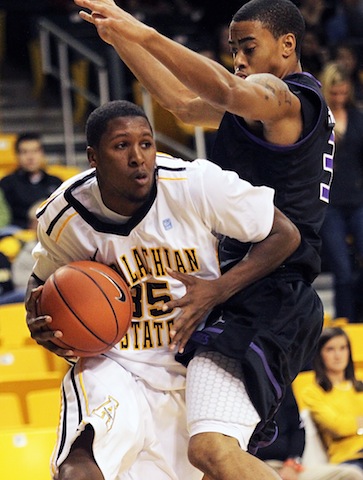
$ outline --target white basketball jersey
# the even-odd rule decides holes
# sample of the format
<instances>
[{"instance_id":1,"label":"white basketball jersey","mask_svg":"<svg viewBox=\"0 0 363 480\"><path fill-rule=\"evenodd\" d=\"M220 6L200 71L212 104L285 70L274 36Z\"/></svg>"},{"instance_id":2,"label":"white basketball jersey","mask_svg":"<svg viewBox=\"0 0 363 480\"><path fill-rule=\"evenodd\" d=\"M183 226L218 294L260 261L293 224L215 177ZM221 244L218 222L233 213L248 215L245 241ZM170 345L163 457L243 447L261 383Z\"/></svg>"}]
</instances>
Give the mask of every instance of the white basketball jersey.
<instances>
[{"instance_id":1,"label":"white basketball jersey","mask_svg":"<svg viewBox=\"0 0 363 480\"><path fill-rule=\"evenodd\" d=\"M222 170L214 164L205 160L188 162L158 153L156 164L155 187L151 193L149 201L132 218L125 218L108 209L102 202L94 169L88 170L65 182L46 202L38 211L39 228L38 232L39 242L34 251L35 262L34 274L44 281L60 266L76 260L92 260L112 266L125 278L133 292L134 310L132 325L123 340L107 354L135 374L143 378L155 388L166 390L184 387L185 370L174 358L174 354L169 351L170 331L178 311L162 312L162 305L171 298L179 298L185 294L185 286L171 277L166 273L166 268L207 279L213 279L220 275L217 252L218 236L225 235L243 242L257 242L263 240L270 232L273 221L273 190L266 187L254 187L239 178L236 173Z\"/></svg>"}]
</instances>

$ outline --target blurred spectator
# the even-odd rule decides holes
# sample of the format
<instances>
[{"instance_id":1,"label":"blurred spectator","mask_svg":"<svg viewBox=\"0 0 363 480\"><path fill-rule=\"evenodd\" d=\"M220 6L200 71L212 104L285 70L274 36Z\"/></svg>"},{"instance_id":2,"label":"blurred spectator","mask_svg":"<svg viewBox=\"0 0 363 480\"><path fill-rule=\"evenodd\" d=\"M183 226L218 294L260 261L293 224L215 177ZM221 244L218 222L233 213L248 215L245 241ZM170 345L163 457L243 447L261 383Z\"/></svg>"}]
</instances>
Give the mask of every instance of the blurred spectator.
<instances>
[{"instance_id":1,"label":"blurred spectator","mask_svg":"<svg viewBox=\"0 0 363 480\"><path fill-rule=\"evenodd\" d=\"M336 317L346 317L351 322L359 321L356 314L357 305L361 302L362 292L355 292L355 285L359 284L363 269L359 267L359 258L363 259L363 115L355 105L350 77L346 71L339 65L335 63L330 63L325 68L321 76L323 94L335 117L336 151L334 161L334 172L330 195L330 203L327 208L325 220L321 230L321 234L323 245L323 253L328 267L333 274L334 284L334 304ZM352 249L354 254L352 259Z\"/></svg>"},{"instance_id":2,"label":"blurred spectator","mask_svg":"<svg viewBox=\"0 0 363 480\"><path fill-rule=\"evenodd\" d=\"M344 465L333 465L328 463L310 466L303 461L303 455L305 447L305 430L291 386L287 389L285 397L275 418L278 428L279 433L277 439L268 447L260 448L257 454L259 458L267 463L278 472L282 479L287 480L363 480L363 473L358 468Z\"/></svg>"},{"instance_id":3,"label":"blurred spectator","mask_svg":"<svg viewBox=\"0 0 363 480\"><path fill-rule=\"evenodd\" d=\"M11 268L11 264L8 258L4 253L0 252L0 304L1 302L1 298L5 295L14 290L13 289L12 275Z\"/></svg>"},{"instance_id":4,"label":"blurred spectator","mask_svg":"<svg viewBox=\"0 0 363 480\"><path fill-rule=\"evenodd\" d=\"M12 173L3 177L0 181L0 187L10 208L11 214L10 224L6 227L0 230L0 235L11 233L19 229L27 228L28 224L28 212L30 207L37 201L49 196L62 182L60 178L47 174L45 170L46 161L43 146L39 135L35 133L24 133L19 136L15 144L15 149L18 162L18 168Z\"/></svg>"},{"instance_id":5,"label":"blurred spectator","mask_svg":"<svg viewBox=\"0 0 363 480\"><path fill-rule=\"evenodd\" d=\"M21 236L17 231L12 238L16 241L21 241L21 246L12 260L9 264L9 270L10 282L9 287L1 292L1 283L0 286L0 304L16 303L24 301L27 284L34 265L34 259L32 255L32 251L37 242L37 225L36 212L42 201L38 201L29 209L28 216L28 227L26 231L22 231L23 235ZM0 256L4 254L0 252Z\"/></svg>"},{"instance_id":6,"label":"blurred spectator","mask_svg":"<svg viewBox=\"0 0 363 480\"><path fill-rule=\"evenodd\" d=\"M343 43L336 46L332 59L344 67L350 76L351 81L354 89L354 96L357 103L360 108L363 108L363 69L360 63L357 48L347 43Z\"/></svg>"},{"instance_id":7,"label":"blurred spectator","mask_svg":"<svg viewBox=\"0 0 363 480\"><path fill-rule=\"evenodd\" d=\"M336 45L347 40L358 39L363 39L363 31L362 27L363 23L363 9L361 0L342 0L337 2L334 14L327 20L325 29L329 45Z\"/></svg>"},{"instance_id":8,"label":"blurred spectator","mask_svg":"<svg viewBox=\"0 0 363 480\"><path fill-rule=\"evenodd\" d=\"M329 9L324 0L300 0L299 8L304 18L307 30L314 29L323 39L325 22Z\"/></svg>"},{"instance_id":9,"label":"blurred spectator","mask_svg":"<svg viewBox=\"0 0 363 480\"><path fill-rule=\"evenodd\" d=\"M306 387L302 392L302 400L310 411L313 419L319 429L327 449L328 455L331 463L357 465L363 472L363 381L356 380L349 339L345 331L338 327L324 329L318 342L317 351L314 359L315 383Z\"/></svg>"},{"instance_id":10,"label":"blurred spectator","mask_svg":"<svg viewBox=\"0 0 363 480\"><path fill-rule=\"evenodd\" d=\"M327 59L327 51L320 38L319 33L317 29L313 27L310 27L306 29L301 48L301 62L303 71L309 72L310 73L317 78L320 76L322 70Z\"/></svg>"},{"instance_id":11,"label":"blurred spectator","mask_svg":"<svg viewBox=\"0 0 363 480\"><path fill-rule=\"evenodd\" d=\"M188 29L188 25L198 24L204 13L202 9L194 5L190 0L175 0L171 2L168 0L120 0L115 2L140 20L156 27L172 37L176 34L181 34L184 27L186 32ZM180 30L179 26L183 27Z\"/></svg>"},{"instance_id":12,"label":"blurred spectator","mask_svg":"<svg viewBox=\"0 0 363 480\"><path fill-rule=\"evenodd\" d=\"M10 209L7 203L4 195L1 189L0 191L0 229L5 226L9 224L11 217Z\"/></svg>"}]
</instances>

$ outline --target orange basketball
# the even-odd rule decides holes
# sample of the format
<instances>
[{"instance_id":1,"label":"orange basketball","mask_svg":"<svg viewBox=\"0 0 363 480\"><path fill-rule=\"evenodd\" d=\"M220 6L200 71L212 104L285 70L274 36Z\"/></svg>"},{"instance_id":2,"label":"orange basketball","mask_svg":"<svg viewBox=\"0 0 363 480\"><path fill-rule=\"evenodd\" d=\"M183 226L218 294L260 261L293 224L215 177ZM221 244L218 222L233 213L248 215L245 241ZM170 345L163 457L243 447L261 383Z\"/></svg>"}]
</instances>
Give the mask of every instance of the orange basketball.
<instances>
[{"instance_id":1,"label":"orange basketball","mask_svg":"<svg viewBox=\"0 0 363 480\"><path fill-rule=\"evenodd\" d=\"M51 339L54 343L63 348L73 350L76 356L84 357L97 355L108 351L124 337L131 323L133 308L132 297L128 286L119 274L110 267L100 263L91 261L76 261L61 267L54 272L46 281L38 301L38 315L46 314L52 316L52 321L49 325L49 329L62 331L64 337Z\"/></svg>"}]
</instances>

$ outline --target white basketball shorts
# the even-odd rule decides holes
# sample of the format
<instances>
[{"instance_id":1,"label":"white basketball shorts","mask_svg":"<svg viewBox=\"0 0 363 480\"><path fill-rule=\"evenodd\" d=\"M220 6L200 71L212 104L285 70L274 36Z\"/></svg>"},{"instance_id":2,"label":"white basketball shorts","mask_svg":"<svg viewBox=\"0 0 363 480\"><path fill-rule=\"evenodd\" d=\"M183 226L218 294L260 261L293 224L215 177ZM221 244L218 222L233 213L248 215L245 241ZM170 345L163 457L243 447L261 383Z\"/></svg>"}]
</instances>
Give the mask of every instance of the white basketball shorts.
<instances>
[{"instance_id":1,"label":"white basketball shorts","mask_svg":"<svg viewBox=\"0 0 363 480\"><path fill-rule=\"evenodd\" d=\"M200 480L203 474L191 465L187 459L188 435L186 423L185 391L157 391L135 377L114 361L106 357L97 357L80 359L74 368L70 369L63 381L64 398L62 404L59 433L52 460L52 468L56 475L57 468L66 458L74 441L87 424L91 424L95 432L93 448L94 457L106 480L137 480L145 478L163 480Z\"/></svg>"}]
</instances>

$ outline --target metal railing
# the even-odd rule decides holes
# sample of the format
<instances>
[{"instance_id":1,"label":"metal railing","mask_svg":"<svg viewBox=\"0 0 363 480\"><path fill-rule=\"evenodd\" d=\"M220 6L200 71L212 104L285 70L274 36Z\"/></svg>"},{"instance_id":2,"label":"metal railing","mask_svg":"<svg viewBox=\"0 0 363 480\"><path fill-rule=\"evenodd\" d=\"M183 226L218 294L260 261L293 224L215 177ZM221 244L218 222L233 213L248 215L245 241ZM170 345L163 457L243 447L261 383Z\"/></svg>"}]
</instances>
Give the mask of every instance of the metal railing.
<instances>
[{"instance_id":1,"label":"metal railing","mask_svg":"<svg viewBox=\"0 0 363 480\"><path fill-rule=\"evenodd\" d=\"M38 21L40 40L42 64L42 70L44 74L54 76L60 83L65 150L65 161L67 165L76 165L72 92L82 96L96 107L111 99L107 59L96 53L71 35L46 18L40 18ZM96 69L98 80L98 95L85 88L82 88L72 80L70 73L70 61L69 54L72 50L90 63ZM196 151L193 150L162 133L154 130L156 139L179 154L185 159L206 158L206 148L203 128L196 126L194 131ZM143 107L154 128L152 103L150 94L143 88L142 99ZM55 44L58 55L55 61L52 52L52 45ZM117 68L111 75L117 77Z\"/></svg>"},{"instance_id":2,"label":"metal railing","mask_svg":"<svg viewBox=\"0 0 363 480\"><path fill-rule=\"evenodd\" d=\"M106 61L99 55L90 49L46 18L40 18L38 22L40 39L43 73L50 75L58 79L60 83L62 107L66 165L75 165L76 161L75 153L74 128L72 98L72 92L80 94L92 104L96 106L109 101L110 97L107 67ZM70 73L70 64L69 55L70 51L75 52L90 62L96 69L98 80L98 95L87 89L80 88L72 79ZM52 38L56 45L58 65L54 60L52 54Z\"/></svg>"}]
</instances>

